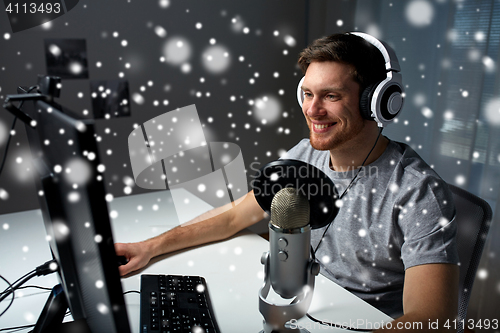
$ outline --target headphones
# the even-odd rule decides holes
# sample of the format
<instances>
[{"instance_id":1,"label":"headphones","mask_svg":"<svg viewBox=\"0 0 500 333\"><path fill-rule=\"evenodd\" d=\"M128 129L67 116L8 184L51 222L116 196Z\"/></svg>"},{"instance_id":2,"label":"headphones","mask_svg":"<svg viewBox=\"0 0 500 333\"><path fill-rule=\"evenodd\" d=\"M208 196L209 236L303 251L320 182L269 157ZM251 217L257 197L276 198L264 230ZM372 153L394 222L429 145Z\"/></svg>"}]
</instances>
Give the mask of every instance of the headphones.
<instances>
[{"instance_id":1,"label":"headphones","mask_svg":"<svg viewBox=\"0 0 500 333\"><path fill-rule=\"evenodd\" d=\"M396 55L393 49L387 44L366 33L356 32L351 32L350 34L356 35L362 38L374 46L380 51L384 58L387 76L384 80L367 86L360 95L359 109L362 117L369 120L375 120L379 127L383 127L393 121L402 109L404 101L404 91L400 66ZM297 90L297 98L301 108L304 100L304 93L301 89L305 76L299 82Z\"/></svg>"}]
</instances>

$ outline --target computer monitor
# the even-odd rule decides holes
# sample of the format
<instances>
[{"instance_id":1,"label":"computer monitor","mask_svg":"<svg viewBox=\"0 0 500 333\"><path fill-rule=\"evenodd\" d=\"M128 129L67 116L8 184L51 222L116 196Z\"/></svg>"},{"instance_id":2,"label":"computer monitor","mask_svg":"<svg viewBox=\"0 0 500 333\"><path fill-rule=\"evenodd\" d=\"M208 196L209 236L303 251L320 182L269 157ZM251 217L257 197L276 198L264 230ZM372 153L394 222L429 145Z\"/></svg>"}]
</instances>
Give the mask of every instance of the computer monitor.
<instances>
[{"instance_id":1,"label":"computer monitor","mask_svg":"<svg viewBox=\"0 0 500 333\"><path fill-rule=\"evenodd\" d=\"M61 285L74 320L86 324L92 333L104 332L109 333L129 333L130 328L123 295L107 205L105 198L106 194L104 182L94 126L94 121L80 117L54 102L52 96L41 94L33 94L25 88L19 87L17 98L11 98L10 106L12 110L13 100L20 100L23 96L30 96L22 105L21 111L24 115L20 117L26 124L26 131L37 176L35 180L39 194L41 210L52 253L59 266L59 274Z\"/></svg>"}]
</instances>

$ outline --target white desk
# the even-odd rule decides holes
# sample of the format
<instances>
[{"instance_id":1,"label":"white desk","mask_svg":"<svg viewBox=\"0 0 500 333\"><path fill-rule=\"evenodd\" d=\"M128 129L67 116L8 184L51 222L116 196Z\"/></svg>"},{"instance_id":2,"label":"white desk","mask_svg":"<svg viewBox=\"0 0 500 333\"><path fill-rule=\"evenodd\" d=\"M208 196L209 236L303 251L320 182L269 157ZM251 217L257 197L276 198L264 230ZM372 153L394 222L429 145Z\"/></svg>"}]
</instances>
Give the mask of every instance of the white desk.
<instances>
[{"instance_id":1,"label":"white desk","mask_svg":"<svg viewBox=\"0 0 500 333\"><path fill-rule=\"evenodd\" d=\"M262 317L258 310L258 292L263 283L263 267L260 262L261 254L269 249L268 242L256 235L245 231L228 240L182 251L153 259L147 267L140 272L122 279L123 291L140 290L140 274L163 274L200 275L206 278L215 313L221 332L239 332L244 333L259 332L262 328ZM118 198L109 204L111 210L118 211L118 217L112 220L115 242L130 242L142 240L159 234L179 224L179 220L184 221L212 208L188 192L185 193L188 210L182 212L178 218L168 191ZM51 258L40 211L36 210L12 214L0 215L0 274L12 282L22 275ZM350 323L391 321L389 317L320 275L316 280L316 286L313 301L309 313L319 319L332 322ZM16 300L6 314L0 318L0 328L31 324L35 322L49 294L35 289L26 289L16 293ZM135 293L125 295L131 328L134 333L139 332L139 295ZM54 274L43 277L35 278L28 283L51 287L59 282ZM308 318L303 318L298 323L314 332L336 329L314 325ZM0 313L5 308L8 302L4 301L0 306Z\"/></svg>"}]
</instances>

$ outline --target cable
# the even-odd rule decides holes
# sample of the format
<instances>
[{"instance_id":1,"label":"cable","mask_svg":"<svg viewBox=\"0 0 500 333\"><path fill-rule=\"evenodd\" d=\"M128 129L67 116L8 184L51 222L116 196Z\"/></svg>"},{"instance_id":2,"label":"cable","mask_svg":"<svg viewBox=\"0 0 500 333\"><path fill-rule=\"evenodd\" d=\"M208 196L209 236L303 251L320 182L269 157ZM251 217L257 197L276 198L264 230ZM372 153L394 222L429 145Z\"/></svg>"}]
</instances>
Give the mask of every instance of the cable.
<instances>
[{"instance_id":1,"label":"cable","mask_svg":"<svg viewBox=\"0 0 500 333\"><path fill-rule=\"evenodd\" d=\"M11 294L13 294L12 300L9 305L0 315L0 317L9 309L12 304L15 297L15 290L20 288L24 284L32 278L36 276L47 275L57 271L58 266L55 260L49 260L35 269L27 273L12 284L8 282L5 278L1 277L10 285L0 294L0 302L2 301Z\"/></svg>"},{"instance_id":2,"label":"cable","mask_svg":"<svg viewBox=\"0 0 500 333\"><path fill-rule=\"evenodd\" d=\"M8 285L10 286L0 293L0 302L2 301L11 293L16 289L14 286L20 281L30 274L34 273L37 270L32 270L24 275L20 278L15 281L14 283Z\"/></svg>"},{"instance_id":3,"label":"cable","mask_svg":"<svg viewBox=\"0 0 500 333\"><path fill-rule=\"evenodd\" d=\"M309 319L313 321L321 324L324 325L337 328L339 329L343 329L352 331L363 332L371 332L374 330L372 329L363 329L353 328L348 326L344 326L336 323L324 322L326 321L319 320L313 317L308 313L306 315Z\"/></svg>"},{"instance_id":4,"label":"cable","mask_svg":"<svg viewBox=\"0 0 500 333\"><path fill-rule=\"evenodd\" d=\"M377 136L376 140L374 144L362 163L361 167L358 170L356 174L338 200L342 199L346 193L347 193L354 183L367 160L376 146L381 135L383 127L381 127ZM318 323L332 327L361 332L370 332L373 330L362 329L358 329L340 325L319 320L313 317L307 312L307 317L311 320ZM329 222L329 223L325 229L315 249L314 250L311 244L311 256L314 261L316 258L316 253L326 233L333 222L333 220Z\"/></svg>"},{"instance_id":5,"label":"cable","mask_svg":"<svg viewBox=\"0 0 500 333\"><path fill-rule=\"evenodd\" d=\"M13 286L20 281L30 274L36 271L35 269L25 274L11 284L9 287L5 288L5 290L0 293L0 302L4 299L3 295L9 291L9 289L13 289L12 288L11 286Z\"/></svg>"},{"instance_id":6,"label":"cable","mask_svg":"<svg viewBox=\"0 0 500 333\"><path fill-rule=\"evenodd\" d=\"M13 291L13 293L12 298L9 304L6 308L1 314L0 312L0 317L9 309L12 304L14 300L15 295ZM0 274L0 278L4 280L9 286L8 288L12 288L12 284L6 279L1 275Z\"/></svg>"},{"instance_id":7,"label":"cable","mask_svg":"<svg viewBox=\"0 0 500 333\"><path fill-rule=\"evenodd\" d=\"M18 283L12 287L11 291L6 293L0 297L0 301L1 301L7 297L12 293L13 293L22 285L31 279L36 276L36 272L34 272L27 276Z\"/></svg>"},{"instance_id":8,"label":"cable","mask_svg":"<svg viewBox=\"0 0 500 333\"><path fill-rule=\"evenodd\" d=\"M0 293L0 302L4 300L9 294L13 292L13 290L18 289L14 287L16 284L30 274L34 273L37 270L32 270L24 275L13 283L8 286L5 290Z\"/></svg>"},{"instance_id":9,"label":"cable","mask_svg":"<svg viewBox=\"0 0 500 333\"><path fill-rule=\"evenodd\" d=\"M130 290L122 293L125 294L123 295L130 293L136 293L140 294L140 291L134 290Z\"/></svg>"},{"instance_id":10,"label":"cable","mask_svg":"<svg viewBox=\"0 0 500 333\"><path fill-rule=\"evenodd\" d=\"M342 194L339 198L338 200L341 200L344 196L347 193L354 183L370 155L376 146L381 135L383 128L382 126L379 131L378 135L374 144L362 163L361 167L358 170L355 176L351 181L344 192ZM315 259L315 254L317 251L326 233L331 225L333 221L334 220L330 221L322 235L318 244L312 253L312 258Z\"/></svg>"},{"instance_id":11,"label":"cable","mask_svg":"<svg viewBox=\"0 0 500 333\"><path fill-rule=\"evenodd\" d=\"M16 289L23 289L34 288L44 290L51 291L53 288L46 287L42 286L32 285L28 285L26 286L22 286Z\"/></svg>"},{"instance_id":12,"label":"cable","mask_svg":"<svg viewBox=\"0 0 500 333\"><path fill-rule=\"evenodd\" d=\"M31 328L35 326L35 324L29 324L31 325L26 325L13 327L5 328L0 329L0 332L9 331L13 331L10 333L16 332L20 330Z\"/></svg>"}]
</instances>

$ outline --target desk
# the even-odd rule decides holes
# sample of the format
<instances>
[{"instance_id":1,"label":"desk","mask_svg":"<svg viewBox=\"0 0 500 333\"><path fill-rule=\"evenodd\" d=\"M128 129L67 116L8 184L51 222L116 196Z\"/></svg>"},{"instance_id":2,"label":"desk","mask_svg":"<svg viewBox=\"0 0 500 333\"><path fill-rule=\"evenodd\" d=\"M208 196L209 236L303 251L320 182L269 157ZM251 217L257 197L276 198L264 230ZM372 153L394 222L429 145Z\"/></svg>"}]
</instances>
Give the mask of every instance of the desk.
<instances>
[{"instance_id":1,"label":"desk","mask_svg":"<svg viewBox=\"0 0 500 333\"><path fill-rule=\"evenodd\" d=\"M141 271L122 279L122 286L124 291L140 289L140 274L163 274L200 275L206 278L216 317L222 333L244 333L259 332L262 328L262 317L258 310L258 292L263 283L263 267L260 262L261 254L269 249L269 242L246 230L227 240L181 251L155 258ZM115 242L130 242L142 240L159 234L210 209L210 206L188 192L180 193L186 197L185 204L189 209L177 214L168 191L163 191L118 198L109 203L109 210L118 212L118 216L111 221ZM40 210L0 215L0 243L2 254L0 258L0 274L12 282L22 275L51 258ZM317 318L331 322L352 323L358 324L357 319L372 323L391 320L392 319L324 277L320 275L316 279L316 286L313 300L309 313ZM6 314L0 318L0 328L31 324L35 322L46 300L48 294L36 289L26 289L16 293L16 300ZM139 332L139 294L130 293L125 296L130 323L133 333ZM57 276L53 274L48 276L35 278L28 283L50 287L58 283ZM313 332L335 331L336 329L314 325L309 319L303 318L298 323ZM4 301L0 306L0 313L8 303Z\"/></svg>"}]
</instances>

